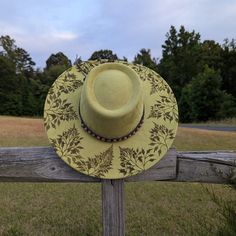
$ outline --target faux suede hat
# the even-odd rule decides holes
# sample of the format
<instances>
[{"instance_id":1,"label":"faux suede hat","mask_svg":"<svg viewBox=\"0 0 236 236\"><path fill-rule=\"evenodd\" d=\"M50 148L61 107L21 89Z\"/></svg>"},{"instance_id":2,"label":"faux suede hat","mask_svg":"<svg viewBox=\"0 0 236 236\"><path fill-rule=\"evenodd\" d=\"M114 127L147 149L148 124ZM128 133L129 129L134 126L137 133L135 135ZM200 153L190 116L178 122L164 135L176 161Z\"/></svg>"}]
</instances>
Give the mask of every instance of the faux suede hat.
<instances>
[{"instance_id":1,"label":"faux suede hat","mask_svg":"<svg viewBox=\"0 0 236 236\"><path fill-rule=\"evenodd\" d=\"M165 81L155 72L141 65L136 65L122 61L90 61L84 62L72 67L59 76L50 89L46 99L44 111L44 122L50 142L55 149L60 158L74 169L88 175L106 179L119 179L137 174L149 168L158 162L165 154L172 144L177 131L178 121L178 110L176 100L171 89Z\"/></svg>"}]
</instances>

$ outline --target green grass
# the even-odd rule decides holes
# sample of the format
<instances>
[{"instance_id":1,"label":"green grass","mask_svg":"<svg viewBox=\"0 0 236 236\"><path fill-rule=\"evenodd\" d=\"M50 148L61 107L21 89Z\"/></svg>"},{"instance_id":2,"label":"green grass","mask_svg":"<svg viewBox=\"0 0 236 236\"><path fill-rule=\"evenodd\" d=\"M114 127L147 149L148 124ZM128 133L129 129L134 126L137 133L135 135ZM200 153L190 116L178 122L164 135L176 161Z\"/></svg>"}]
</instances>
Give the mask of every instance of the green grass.
<instances>
[{"instance_id":1,"label":"green grass","mask_svg":"<svg viewBox=\"0 0 236 236\"><path fill-rule=\"evenodd\" d=\"M0 207L0 235L59 235L63 236L72 235L101 235L101 207L100 184L49 184L9 183L0 183L1 190L0 195L1 202ZM126 235L194 235L198 235L205 223L210 229L209 234L214 235L217 231L218 226L221 224L221 219L216 205L200 184L175 183L161 182L148 182L146 183L130 183L125 185L125 205ZM214 191L219 195L225 196L227 201L232 200L236 195L234 192L225 186L213 185Z\"/></svg>"},{"instance_id":2,"label":"green grass","mask_svg":"<svg viewBox=\"0 0 236 236\"><path fill-rule=\"evenodd\" d=\"M0 183L0 236L47 236L56 235L60 236L81 235L101 235L102 230L101 219L101 188L100 184L64 183ZM125 211L126 235L131 236L146 235L150 236L163 235L215 235L221 227L223 223L223 219L219 211L220 209L216 203L214 203L205 188L213 189L217 196L221 196L227 203L236 199L236 191L231 189L224 185L216 185L192 183L148 182L142 182L140 183L126 183L125 188ZM41 120L23 118L19 119L10 117L0 117L0 130L2 130L0 137L0 146L35 146L48 145L48 143ZM235 144L236 134L228 132L206 131L184 128L179 128L175 144L178 150L199 150L222 149L236 149Z\"/></svg>"}]
</instances>

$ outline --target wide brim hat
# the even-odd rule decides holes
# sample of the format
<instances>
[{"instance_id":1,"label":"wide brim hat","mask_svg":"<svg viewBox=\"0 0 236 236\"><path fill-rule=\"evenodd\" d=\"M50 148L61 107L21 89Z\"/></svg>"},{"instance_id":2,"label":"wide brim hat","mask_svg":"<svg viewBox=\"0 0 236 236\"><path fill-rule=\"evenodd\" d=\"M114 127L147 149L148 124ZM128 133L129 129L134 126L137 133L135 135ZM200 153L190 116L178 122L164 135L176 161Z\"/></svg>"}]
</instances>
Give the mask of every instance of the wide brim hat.
<instances>
[{"instance_id":1,"label":"wide brim hat","mask_svg":"<svg viewBox=\"0 0 236 236\"><path fill-rule=\"evenodd\" d=\"M178 109L175 97L170 87L160 75L145 66L132 64L124 61L111 61L102 60L100 61L91 61L83 62L68 69L56 79L49 91L45 102L44 115L44 122L49 140L59 157L70 166L80 172L92 176L107 179L117 179L135 175L149 168L158 162L166 153L171 146L177 131L178 121Z\"/></svg>"}]
</instances>

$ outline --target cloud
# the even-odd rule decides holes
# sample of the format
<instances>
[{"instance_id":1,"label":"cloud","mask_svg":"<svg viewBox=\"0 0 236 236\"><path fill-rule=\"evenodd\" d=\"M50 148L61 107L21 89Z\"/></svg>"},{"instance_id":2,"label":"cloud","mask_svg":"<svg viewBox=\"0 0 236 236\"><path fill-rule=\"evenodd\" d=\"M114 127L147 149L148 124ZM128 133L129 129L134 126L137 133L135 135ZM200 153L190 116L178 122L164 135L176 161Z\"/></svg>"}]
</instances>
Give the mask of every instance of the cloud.
<instances>
[{"instance_id":1,"label":"cloud","mask_svg":"<svg viewBox=\"0 0 236 236\"><path fill-rule=\"evenodd\" d=\"M51 37L55 39L68 41L76 39L78 37L75 33L69 32L56 32L52 34Z\"/></svg>"},{"instance_id":2,"label":"cloud","mask_svg":"<svg viewBox=\"0 0 236 236\"><path fill-rule=\"evenodd\" d=\"M18 46L22 47L28 51L40 67L44 66L45 60L49 57L51 53L62 51L73 60L77 54L85 60L91 55L93 51L101 49L111 49L121 57L125 56L132 60L135 54L142 48L150 48L154 57L161 57L161 46L164 42L165 38L165 34L169 31L170 26L173 25L178 29L180 25L184 25L187 30L200 32L202 39L212 39L222 44L224 38L231 38L235 37L236 19L236 2L233 0L224 1L216 0L200 0L196 1L186 0L150 0L142 1L132 0L128 1L122 0L118 1L100 0L80 0L82 1L70 0L34 1L27 0L23 1L1 0L1 8L3 9L0 16L0 35L4 34L8 34L15 39Z\"/></svg>"},{"instance_id":3,"label":"cloud","mask_svg":"<svg viewBox=\"0 0 236 236\"><path fill-rule=\"evenodd\" d=\"M58 30L50 26L43 29L38 32L35 29L31 30L31 28L27 28L21 25L13 25L6 22L0 21L0 35L8 35L12 38L16 40L16 45L23 48L27 50L40 67L43 67L47 58L49 57L51 53L55 53L61 51L66 51L75 44L76 41L78 41L79 37L77 33L69 31ZM75 58L76 53L72 54L69 55Z\"/></svg>"}]
</instances>

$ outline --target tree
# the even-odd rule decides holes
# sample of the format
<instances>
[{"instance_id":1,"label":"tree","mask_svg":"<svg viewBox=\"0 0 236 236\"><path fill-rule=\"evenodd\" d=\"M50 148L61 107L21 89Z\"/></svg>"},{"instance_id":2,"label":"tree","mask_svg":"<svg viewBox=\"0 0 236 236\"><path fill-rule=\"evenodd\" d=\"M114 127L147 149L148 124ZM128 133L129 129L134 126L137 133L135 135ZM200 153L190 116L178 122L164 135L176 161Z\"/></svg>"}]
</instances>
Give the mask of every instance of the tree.
<instances>
[{"instance_id":1,"label":"tree","mask_svg":"<svg viewBox=\"0 0 236 236\"><path fill-rule=\"evenodd\" d=\"M206 65L207 65L215 70L222 70L223 62L223 57L222 59L223 51L223 50L221 46L213 40L206 40L201 43L201 62L200 62L203 66Z\"/></svg>"},{"instance_id":2,"label":"tree","mask_svg":"<svg viewBox=\"0 0 236 236\"><path fill-rule=\"evenodd\" d=\"M58 77L60 75L64 72L67 68L63 66L57 65L58 66L53 66L48 69L44 70L42 77L41 75L41 80L42 84L47 85L49 88Z\"/></svg>"},{"instance_id":3,"label":"tree","mask_svg":"<svg viewBox=\"0 0 236 236\"><path fill-rule=\"evenodd\" d=\"M36 115L40 114L40 110L38 104L38 97L37 93L40 92L40 83L36 79L34 68L35 63L32 60L29 54L23 49L16 46L15 40L10 38L10 36L0 36L0 43L1 49L0 53L1 57L0 64L0 99L1 107L0 112L1 114L16 115Z\"/></svg>"},{"instance_id":4,"label":"tree","mask_svg":"<svg viewBox=\"0 0 236 236\"><path fill-rule=\"evenodd\" d=\"M0 54L6 57L12 62L15 67L15 70L17 74L22 74L26 77L28 78L32 78L34 69L33 66L35 66L35 63L30 56L24 49L20 48L15 45L15 40L10 38L10 36L1 36L0 39L0 46L1 46L3 50L1 52L0 50Z\"/></svg>"},{"instance_id":5,"label":"tree","mask_svg":"<svg viewBox=\"0 0 236 236\"><path fill-rule=\"evenodd\" d=\"M33 78L34 69L33 66L35 66L35 63L30 56L25 50L21 48L17 48L16 51L16 71L17 73L21 73L27 78Z\"/></svg>"},{"instance_id":6,"label":"tree","mask_svg":"<svg viewBox=\"0 0 236 236\"><path fill-rule=\"evenodd\" d=\"M181 121L193 121L219 118L223 118L230 114L234 114L233 107L231 107L232 112L229 111L229 107L235 104L234 100L236 96L236 44L233 39L230 43L227 39L223 46L220 45L213 40L200 41L200 34L194 32L196 31L189 32L185 30L184 26L181 26L178 33L174 26L171 26L170 30L166 35L166 40L162 47L163 48L162 57L158 66L159 73L165 78L172 88L179 103ZM210 96L214 94L214 93L219 95L221 100L216 103L217 98L213 98L215 106L211 106L210 102L204 101L206 97L211 100ZM213 75L216 72L220 78L221 83L216 79L217 75ZM210 82L214 81L215 85L211 84ZM209 92L205 89L209 87ZM202 98L200 100L200 94L202 94ZM222 107L218 107L220 103ZM209 78L212 74L212 79ZM211 69L215 72L213 73L210 69ZM202 86L203 83L206 87Z\"/></svg>"},{"instance_id":7,"label":"tree","mask_svg":"<svg viewBox=\"0 0 236 236\"><path fill-rule=\"evenodd\" d=\"M46 91L44 87L44 92L47 91L60 74L61 74L67 69L72 66L71 63L71 62L66 55L61 52L59 52L55 54L51 54L47 60L46 61L46 66L42 75L43 76L39 76L40 80L42 83L42 84L47 86L49 88Z\"/></svg>"},{"instance_id":8,"label":"tree","mask_svg":"<svg viewBox=\"0 0 236 236\"><path fill-rule=\"evenodd\" d=\"M223 83L222 84L222 89L226 90L229 93L233 95L236 100L236 41L233 39L230 41L226 39L224 44L223 45L223 65L221 70L222 72Z\"/></svg>"},{"instance_id":9,"label":"tree","mask_svg":"<svg viewBox=\"0 0 236 236\"><path fill-rule=\"evenodd\" d=\"M151 50L149 49L143 49L145 48L141 49L139 53L135 56L133 63L138 64L140 64L149 68L155 71L157 71L157 60L156 58L152 58L151 55Z\"/></svg>"},{"instance_id":10,"label":"tree","mask_svg":"<svg viewBox=\"0 0 236 236\"><path fill-rule=\"evenodd\" d=\"M235 102L227 94L227 93L221 90L221 83L222 79L218 71L212 69L205 65L204 71L193 78L191 82L184 87L180 101L179 106L180 104L180 115L181 121L187 122L194 121L205 121L210 119L223 118L226 114L227 116L232 108L233 107L229 107ZM222 104L229 104L226 106L222 106Z\"/></svg>"},{"instance_id":11,"label":"tree","mask_svg":"<svg viewBox=\"0 0 236 236\"><path fill-rule=\"evenodd\" d=\"M2 51L0 51L1 55L3 56L7 56L8 58L9 59L13 61L13 59L15 56L15 51L17 48L15 44L15 40L10 38L11 37L7 35L5 36L1 36L0 39L0 46L2 47Z\"/></svg>"},{"instance_id":12,"label":"tree","mask_svg":"<svg viewBox=\"0 0 236 236\"><path fill-rule=\"evenodd\" d=\"M16 75L14 68L14 66L11 61L7 58L3 56L0 56L0 105L1 103L0 110L0 114L5 115L21 115L22 111L22 107L20 91L19 86L19 80Z\"/></svg>"},{"instance_id":13,"label":"tree","mask_svg":"<svg viewBox=\"0 0 236 236\"><path fill-rule=\"evenodd\" d=\"M226 91L222 91L222 100L220 104L220 108L216 115L216 118L220 119L231 118L236 117L236 100L232 95L227 93Z\"/></svg>"},{"instance_id":14,"label":"tree","mask_svg":"<svg viewBox=\"0 0 236 236\"><path fill-rule=\"evenodd\" d=\"M182 88L181 96L178 103L179 109L179 117L181 122L183 122L188 123L193 121L192 108L192 102L193 104L192 97L192 87L193 87L191 83L190 83L186 85L185 85L183 89Z\"/></svg>"},{"instance_id":15,"label":"tree","mask_svg":"<svg viewBox=\"0 0 236 236\"><path fill-rule=\"evenodd\" d=\"M60 66L66 68L72 67L71 66L71 62L66 55L61 52L59 52L55 54L51 54L50 56L46 61L46 70L47 70L54 66Z\"/></svg>"},{"instance_id":16,"label":"tree","mask_svg":"<svg viewBox=\"0 0 236 236\"><path fill-rule=\"evenodd\" d=\"M179 101L181 94L182 88L191 81L192 78L198 74L202 70L202 66L201 59L201 55L200 34L195 32L196 31L189 32L185 30L184 26L181 26L178 33L174 26L172 26L166 36L165 44L162 45L163 50L162 53L162 58L158 66L158 70L161 75L165 78L172 88L178 101Z\"/></svg>"},{"instance_id":17,"label":"tree","mask_svg":"<svg viewBox=\"0 0 236 236\"><path fill-rule=\"evenodd\" d=\"M38 102L35 95L36 87L34 86L35 82L34 80L30 79L30 80L23 77L19 81L19 86L21 93L20 92L21 97L22 109L22 115L31 116L37 115L40 113L37 106L38 104Z\"/></svg>"},{"instance_id":18,"label":"tree","mask_svg":"<svg viewBox=\"0 0 236 236\"><path fill-rule=\"evenodd\" d=\"M96 51L93 53L89 59L90 60L97 60L106 59L110 61L118 60L118 59L117 55L112 52L112 50L108 50L106 49L107 50L102 50Z\"/></svg>"}]
</instances>

